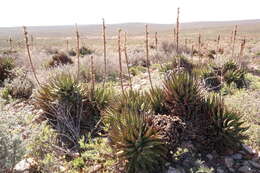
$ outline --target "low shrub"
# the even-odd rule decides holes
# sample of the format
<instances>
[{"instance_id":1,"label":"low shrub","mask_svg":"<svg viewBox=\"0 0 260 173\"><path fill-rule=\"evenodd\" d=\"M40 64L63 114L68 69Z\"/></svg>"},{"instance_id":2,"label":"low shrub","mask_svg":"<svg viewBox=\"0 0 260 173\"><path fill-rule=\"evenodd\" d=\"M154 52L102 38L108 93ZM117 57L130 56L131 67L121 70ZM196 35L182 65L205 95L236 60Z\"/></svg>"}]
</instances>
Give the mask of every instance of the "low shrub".
<instances>
[{"instance_id":1,"label":"low shrub","mask_svg":"<svg viewBox=\"0 0 260 173\"><path fill-rule=\"evenodd\" d=\"M90 88L92 88L77 81L73 75L66 73L60 73L53 76L49 79L48 83L44 84L36 92L34 104L39 108L43 110L44 112L43 116L51 123L54 128L60 132L64 136L60 136L60 140L64 147L73 148L78 148L78 141L82 136L88 132L92 132L94 136L97 132L94 130L98 130L100 127L98 123L100 119L100 115L101 109L105 107L108 103L108 92L98 89L93 92Z\"/></svg>"},{"instance_id":2,"label":"low shrub","mask_svg":"<svg viewBox=\"0 0 260 173\"><path fill-rule=\"evenodd\" d=\"M84 55L82 56L86 55L89 55L94 53L94 51L89 48L83 47L81 47L79 51L80 51L80 55Z\"/></svg>"},{"instance_id":3,"label":"low shrub","mask_svg":"<svg viewBox=\"0 0 260 173\"><path fill-rule=\"evenodd\" d=\"M3 85L4 80L13 78L13 74L12 71L15 67L15 63L13 58L9 57L0 57L0 75L1 73L0 78L0 86Z\"/></svg>"},{"instance_id":4,"label":"low shrub","mask_svg":"<svg viewBox=\"0 0 260 173\"><path fill-rule=\"evenodd\" d=\"M76 56L78 54L72 49L68 51L69 56Z\"/></svg>"},{"instance_id":5,"label":"low shrub","mask_svg":"<svg viewBox=\"0 0 260 173\"><path fill-rule=\"evenodd\" d=\"M52 56L52 60L50 61L48 65L49 65L49 67L59 66L60 65L71 64L74 62L64 53L58 53Z\"/></svg>"},{"instance_id":6,"label":"low shrub","mask_svg":"<svg viewBox=\"0 0 260 173\"><path fill-rule=\"evenodd\" d=\"M170 109L172 114L177 116L181 116L185 119L194 119L197 115L197 111L199 108L199 106L202 102L202 97L201 90L199 86L198 81L196 77L186 72L182 72L180 73L174 73L169 76L164 82L164 87L165 97L166 103L169 108Z\"/></svg>"},{"instance_id":7,"label":"low shrub","mask_svg":"<svg viewBox=\"0 0 260 173\"><path fill-rule=\"evenodd\" d=\"M215 94L213 94L206 97L206 101L203 109L205 116L209 117L210 119L207 126L206 136L208 137L209 141L207 147L213 147L210 149L214 149L220 152L224 152L232 148L233 149L238 149L241 143L244 139L248 139L244 132L249 128L244 126L244 122L240 119L242 118L239 114L239 113L233 110L228 110L224 104L220 97Z\"/></svg>"},{"instance_id":8,"label":"low shrub","mask_svg":"<svg viewBox=\"0 0 260 173\"><path fill-rule=\"evenodd\" d=\"M154 127L148 124L146 115L142 114L138 114L133 112L123 112L119 114L111 113L110 123L110 127L108 132L109 144L119 159L122 166L124 166L124 172L131 173L141 172L148 173L156 172L161 171L164 167L167 152L167 148L165 146L161 137Z\"/></svg>"}]
</instances>

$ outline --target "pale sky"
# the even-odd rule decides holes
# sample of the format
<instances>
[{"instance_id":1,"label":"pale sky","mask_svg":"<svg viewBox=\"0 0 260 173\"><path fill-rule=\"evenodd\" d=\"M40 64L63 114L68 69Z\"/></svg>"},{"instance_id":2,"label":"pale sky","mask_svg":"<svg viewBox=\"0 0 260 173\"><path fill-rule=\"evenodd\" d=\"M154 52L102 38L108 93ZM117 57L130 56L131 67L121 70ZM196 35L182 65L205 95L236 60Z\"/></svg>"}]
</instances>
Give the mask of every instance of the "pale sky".
<instances>
[{"instance_id":1,"label":"pale sky","mask_svg":"<svg viewBox=\"0 0 260 173\"><path fill-rule=\"evenodd\" d=\"M20 26L25 25L29 26L46 25L72 25L76 23L81 24L96 24L101 23L101 19L105 17L106 23L123 23L134 22L157 23L164 23L166 24L175 23L177 7L180 7L181 12L180 17L180 22L205 21L223 21L232 20L255 19L260 19L260 0L0 0L0 27L13 26Z\"/></svg>"}]
</instances>

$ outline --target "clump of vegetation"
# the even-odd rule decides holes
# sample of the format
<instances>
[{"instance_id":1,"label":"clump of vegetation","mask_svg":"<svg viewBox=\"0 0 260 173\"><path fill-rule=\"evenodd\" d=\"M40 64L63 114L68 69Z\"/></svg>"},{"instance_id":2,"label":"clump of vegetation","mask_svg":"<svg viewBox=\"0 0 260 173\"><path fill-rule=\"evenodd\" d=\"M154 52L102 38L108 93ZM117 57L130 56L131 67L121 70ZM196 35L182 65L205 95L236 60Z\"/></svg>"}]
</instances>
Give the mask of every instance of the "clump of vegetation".
<instances>
[{"instance_id":1,"label":"clump of vegetation","mask_svg":"<svg viewBox=\"0 0 260 173\"><path fill-rule=\"evenodd\" d=\"M9 57L0 57L0 84L1 85L3 84L4 80L9 79L11 79L13 76L12 70L15 68L15 63L13 58Z\"/></svg>"},{"instance_id":2,"label":"clump of vegetation","mask_svg":"<svg viewBox=\"0 0 260 173\"><path fill-rule=\"evenodd\" d=\"M72 49L68 51L69 56L76 56L77 53Z\"/></svg>"},{"instance_id":3,"label":"clump of vegetation","mask_svg":"<svg viewBox=\"0 0 260 173\"><path fill-rule=\"evenodd\" d=\"M25 75L19 76L15 78L9 83L5 86L9 92L9 93L12 98L21 99L21 98L28 99L32 94L34 87L34 85L32 81L24 74Z\"/></svg>"},{"instance_id":4,"label":"clump of vegetation","mask_svg":"<svg viewBox=\"0 0 260 173\"><path fill-rule=\"evenodd\" d=\"M201 103L202 103L202 99L201 90L198 84L198 81L196 77L186 72L182 72L180 73L175 73L168 77L169 78L164 81L164 89L166 102L173 115L182 116L186 119L191 119L196 118L193 116L197 116L197 110L198 110Z\"/></svg>"},{"instance_id":5,"label":"clump of vegetation","mask_svg":"<svg viewBox=\"0 0 260 173\"><path fill-rule=\"evenodd\" d=\"M146 115L132 112L126 111L118 114L112 113L110 116L110 123L108 134L110 141L109 143L112 148L119 159L122 166L124 166L125 172L129 173L144 172L157 172L163 169L165 160L166 159L167 149L164 144L161 137L154 127L148 124Z\"/></svg>"},{"instance_id":6,"label":"clump of vegetation","mask_svg":"<svg viewBox=\"0 0 260 173\"><path fill-rule=\"evenodd\" d=\"M129 71L131 75L135 76L141 74L139 73L144 73L146 70L146 68L142 66L133 66L129 68Z\"/></svg>"},{"instance_id":7,"label":"clump of vegetation","mask_svg":"<svg viewBox=\"0 0 260 173\"><path fill-rule=\"evenodd\" d=\"M84 135L88 132L92 132L94 136L96 130L101 126L97 125L100 119L100 112L103 107L107 104L109 98L110 97L106 95L110 93L99 90L92 90L87 86L77 81L71 74L66 73L62 73L51 77L49 81L38 89L35 96L35 105L44 111L43 115L60 133L65 135L60 136L61 143L66 147L70 148L74 147L78 148L78 142L82 135Z\"/></svg>"},{"instance_id":8,"label":"clump of vegetation","mask_svg":"<svg viewBox=\"0 0 260 173\"><path fill-rule=\"evenodd\" d=\"M180 144L181 140L182 140L183 136L182 137L185 128L185 124L180 118L176 116L162 115L155 115L148 118L151 120L151 123L157 130L162 137L163 140L166 145L168 150L168 154L175 153L177 148Z\"/></svg>"},{"instance_id":9,"label":"clump of vegetation","mask_svg":"<svg viewBox=\"0 0 260 173\"><path fill-rule=\"evenodd\" d=\"M228 110L221 99L221 98L214 94L209 96L208 96L204 105L204 110L205 116L209 117L210 119L209 123L207 126L207 134L206 134L209 140L209 144L206 146L210 146L214 149L220 152L226 151L228 149L233 148L238 148L240 143L245 139L247 139L247 137L244 132L249 128L244 126L244 123L238 113L234 111Z\"/></svg>"},{"instance_id":10,"label":"clump of vegetation","mask_svg":"<svg viewBox=\"0 0 260 173\"><path fill-rule=\"evenodd\" d=\"M52 56L52 60L50 61L48 65L51 67L62 65L68 64L72 64L74 62L64 53L58 53Z\"/></svg>"},{"instance_id":11,"label":"clump of vegetation","mask_svg":"<svg viewBox=\"0 0 260 173\"><path fill-rule=\"evenodd\" d=\"M82 56L86 55L89 55L94 53L94 51L89 48L87 48L83 46L84 47L81 47L79 51L80 51L80 55L84 55Z\"/></svg>"}]
</instances>

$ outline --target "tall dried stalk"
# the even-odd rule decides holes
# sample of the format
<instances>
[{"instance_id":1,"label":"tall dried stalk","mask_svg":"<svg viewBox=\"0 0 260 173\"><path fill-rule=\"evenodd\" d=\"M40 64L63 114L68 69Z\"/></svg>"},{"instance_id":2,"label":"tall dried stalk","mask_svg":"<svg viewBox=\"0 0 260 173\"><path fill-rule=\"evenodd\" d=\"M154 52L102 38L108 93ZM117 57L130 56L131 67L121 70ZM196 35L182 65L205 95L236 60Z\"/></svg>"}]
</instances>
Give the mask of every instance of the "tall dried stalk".
<instances>
[{"instance_id":1,"label":"tall dried stalk","mask_svg":"<svg viewBox=\"0 0 260 173\"><path fill-rule=\"evenodd\" d=\"M80 66L80 53L79 42L80 36L79 38L79 33L78 28L76 23L75 27L76 31L75 30L76 34L76 38L77 52L77 80L79 80Z\"/></svg>"},{"instance_id":2,"label":"tall dried stalk","mask_svg":"<svg viewBox=\"0 0 260 173\"><path fill-rule=\"evenodd\" d=\"M232 59L234 55L235 45L237 33L237 26L236 24L234 31L233 39L232 48Z\"/></svg>"},{"instance_id":3,"label":"tall dried stalk","mask_svg":"<svg viewBox=\"0 0 260 173\"><path fill-rule=\"evenodd\" d=\"M93 95L95 88L95 74L94 65L93 54L91 57L91 77L92 91L91 89Z\"/></svg>"},{"instance_id":4,"label":"tall dried stalk","mask_svg":"<svg viewBox=\"0 0 260 173\"><path fill-rule=\"evenodd\" d=\"M179 53L179 30L180 32L179 25L179 20L180 8L178 8L177 11L177 15L176 28L177 32L176 30L176 49L178 55Z\"/></svg>"},{"instance_id":5,"label":"tall dried stalk","mask_svg":"<svg viewBox=\"0 0 260 173\"><path fill-rule=\"evenodd\" d=\"M186 37L185 39L185 47L187 47L187 41L188 41Z\"/></svg>"},{"instance_id":6,"label":"tall dried stalk","mask_svg":"<svg viewBox=\"0 0 260 173\"><path fill-rule=\"evenodd\" d=\"M13 41L11 37L9 37L8 42L9 42L10 50L11 52L13 49Z\"/></svg>"},{"instance_id":7,"label":"tall dried stalk","mask_svg":"<svg viewBox=\"0 0 260 173\"><path fill-rule=\"evenodd\" d=\"M155 46L156 52L158 49L158 34L159 33L155 32Z\"/></svg>"},{"instance_id":8,"label":"tall dried stalk","mask_svg":"<svg viewBox=\"0 0 260 173\"><path fill-rule=\"evenodd\" d=\"M35 79L38 85L39 87L40 85L40 83L37 77L36 73L32 60L30 52L29 42L28 38L28 34L27 30L25 26L23 26L24 33L25 39L25 46L27 51L28 57L32 71Z\"/></svg>"},{"instance_id":9,"label":"tall dried stalk","mask_svg":"<svg viewBox=\"0 0 260 173\"><path fill-rule=\"evenodd\" d=\"M221 38L220 33L217 38L217 52L220 48L220 40Z\"/></svg>"},{"instance_id":10,"label":"tall dried stalk","mask_svg":"<svg viewBox=\"0 0 260 173\"><path fill-rule=\"evenodd\" d=\"M131 90L133 90L132 83L131 74L130 73L130 69L128 57L127 50L127 34L125 31L125 38L124 42L125 40L124 45L124 52L126 61L128 74L130 86Z\"/></svg>"},{"instance_id":11,"label":"tall dried stalk","mask_svg":"<svg viewBox=\"0 0 260 173\"><path fill-rule=\"evenodd\" d=\"M31 49L35 48L34 47L34 39L32 34L31 36Z\"/></svg>"},{"instance_id":12,"label":"tall dried stalk","mask_svg":"<svg viewBox=\"0 0 260 173\"><path fill-rule=\"evenodd\" d=\"M232 45L233 39L233 34L234 36L233 31L232 29L230 39L230 45Z\"/></svg>"},{"instance_id":13,"label":"tall dried stalk","mask_svg":"<svg viewBox=\"0 0 260 173\"><path fill-rule=\"evenodd\" d=\"M122 94L125 96L123 84L122 68L122 64L121 53L121 31L123 30L119 29L118 32L118 50L119 60L120 74L120 80L121 84Z\"/></svg>"},{"instance_id":14,"label":"tall dried stalk","mask_svg":"<svg viewBox=\"0 0 260 173\"><path fill-rule=\"evenodd\" d=\"M106 39L106 30L105 21L103 17L102 21L103 19L103 25L102 29L103 37L103 42L104 56L104 84L105 84L107 77L107 59L106 58L107 54L106 50L107 52L106 47L106 42L107 44Z\"/></svg>"},{"instance_id":15,"label":"tall dried stalk","mask_svg":"<svg viewBox=\"0 0 260 173\"><path fill-rule=\"evenodd\" d=\"M146 64L148 71L149 79L152 91L153 89L154 91L151 77L150 71L150 69L149 65L150 67L149 60L149 39L148 41L149 34L148 29L148 25L145 25L145 40L146 54Z\"/></svg>"},{"instance_id":16,"label":"tall dried stalk","mask_svg":"<svg viewBox=\"0 0 260 173\"><path fill-rule=\"evenodd\" d=\"M66 50L69 51L69 42L70 41L66 40Z\"/></svg>"},{"instance_id":17,"label":"tall dried stalk","mask_svg":"<svg viewBox=\"0 0 260 173\"><path fill-rule=\"evenodd\" d=\"M244 53L245 45L246 43L246 39L244 38L241 43L240 52L239 56L242 57Z\"/></svg>"},{"instance_id":18,"label":"tall dried stalk","mask_svg":"<svg viewBox=\"0 0 260 173\"><path fill-rule=\"evenodd\" d=\"M201 34L199 34L198 41L198 47L199 59L200 63L201 61L201 53L202 55L201 50Z\"/></svg>"},{"instance_id":19,"label":"tall dried stalk","mask_svg":"<svg viewBox=\"0 0 260 173\"><path fill-rule=\"evenodd\" d=\"M174 34L173 37L173 42L175 45L176 41L176 28L174 28L173 33Z\"/></svg>"},{"instance_id":20,"label":"tall dried stalk","mask_svg":"<svg viewBox=\"0 0 260 173\"><path fill-rule=\"evenodd\" d=\"M192 43L191 52L191 56L192 62L193 64L193 55L194 49L194 45Z\"/></svg>"}]
</instances>

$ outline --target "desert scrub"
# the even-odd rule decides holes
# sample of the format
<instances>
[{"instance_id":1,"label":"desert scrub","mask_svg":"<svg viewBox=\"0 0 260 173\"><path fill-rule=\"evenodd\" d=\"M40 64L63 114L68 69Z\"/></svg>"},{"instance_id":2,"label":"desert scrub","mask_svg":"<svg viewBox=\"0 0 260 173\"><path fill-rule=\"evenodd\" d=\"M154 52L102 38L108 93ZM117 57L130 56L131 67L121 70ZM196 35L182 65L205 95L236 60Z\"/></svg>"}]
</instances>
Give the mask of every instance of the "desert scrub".
<instances>
[{"instance_id":1,"label":"desert scrub","mask_svg":"<svg viewBox=\"0 0 260 173\"><path fill-rule=\"evenodd\" d=\"M48 66L51 67L62 65L68 64L72 64L73 62L65 53L61 52L62 53L58 53L52 56L52 60L50 62L49 60Z\"/></svg>"},{"instance_id":2,"label":"desert scrub","mask_svg":"<svg viewBox=\"0 0 260 173\"><path fill-rule=\"evenodd\" d=\"M94 51L89 48L87 48L83 46L84 47L81 47L79 51L80 51L80 55L84 56L85 55L89 55L94 53Z\"/></svg>"},{"instance_id":3,"label":"desert scrub","mask_svg":"<svg viewBox=\"0 0 260 173\"><path fill-rule=\"evenodd\" d=\"M186 72L182 72L180 73L174 73L164 80L163 86L164 90L165 98L167 106L173 115L181 116L185 119L195 119L198 115L199 108L202 102L202 93L198 83L198 81L196 77Z\"/></svg>"},{"instance_id":4,"label":"desert scrub","mask_svg":"<svg viewBox=\"0 0 260 173\"><path fill-rule=\"evenodd\" d=\"M0 87L3 84L4 80L9 79L7 78L12 78L13 76L12 70L15 68L15 63L13 58L9 57L0 57L0 75L1 73L0 78Z\"/></svg>"},{"instance_id":5,"label":"desert scrub","mask_svg":"<svg viewBox=\"0 0 260 173\"><path fill-rule=\"evenodd\" d=\"M113 156L112 152L112 148L108 145L108 141L107 138L93 138L93 139L89 137L89 139L87 143L86 144L85 139L81 139L79 142L82 150L80 157L78 157L69 162L73 170L77 171L81 170L84 172L90 172L94 170L101 172L107 173L116 172L115 167L116 162L118 161L116 157Z\"/></svg>"},{"instance_id":6,"label":"desert scrub","mask_svg":"<svg viewBox=\"0 0 260 173\"><path fill-rule=\"evenodd\" d=\"M142 66L131 66L129 69L129 71L132 76L136 76L142 73L146 72L146 68Z\"/></svg>"},{"instance_id":7,"label":"desert scrub","mask_svg":"<svg viewBox=\"0 0 260 173\"><path fill-rule=\"evenodd\" d=\"M21 160L26 153L26 146L27 140L23 138L23 132L26 131L26 126L28 125L27 116L16 116L5 111L1 111L0 114L0 170L8 172L13 170L14 166Z\"/></svg>"},{"instance_id":8,"label":"desert scrub","mask_svg":"<svg viewBox=\"0 0 260 173\"><path fill-rule=\"evenodd\" d=\"M18 76L11 81L10 82L10 83L5 84L6 91L7 90L8 90L11 97L17 99L29 99L32 94L34 87L35 87L32 81L28 78L26 74L22 74L24 75Z\"/></svg>"},{"instance_id":9,"label":"desert scrub","mask_svg":"<svg viewBox=\"0 0 260 173\"><path fill-rule=\"evenodd\" d=\"M68 51L68 55L71 56L76 56L76 52L72 49Z\"/></svg>"},{"instance_id":10,"label":"desert scrub","mask_svg":"<svg viewBox=\"0 0 260 173\"><path fill-rule=\"evenodd\" d=\"M108 116L110 116L108 136L110 140L109 144L118 158L120 162L119 164L124 167L125 172L129 173L144 172L150 173L151 172L157 172L163 169L165 160L166 159L167 149L164 144L161 137L153 126L149 126L146 115L126 111L121 113L112 113Z\"/></svg>"},{"instance_id":11,"label":"desert scrub","mask_svg":"<svg viewBox=\"0 0 260 173\"><path fill-rule=\"evenodd\" d=\"M49 81L36 91L34 105L44 111L43 117L48 120L51 125L57 130L61 133L60 140L61 144L65 147L72 148L79 148L78 142L82 135L84 135L88 132L91 132L94 137L100 127L99 121L100 119L101 109L105 107L108 103L109 93L101 89L91 90L89 85L78 82L74 76L68 73L63 72L50 77Z\"/></svg>"},{"instance_id":12,"label":"desert scrub","mask_svg":"<svg viewBox=\"0 0 260 173\"><path fill-rule=\"evenodd\" d=\"M207 145L209 148L210 146L219 152L224 152L230 148L234 149L238 149L240 146L241 142L248 138L248 137L245 133L245 131L249 128L245 126L245 122L242 119L242 117L239 112L238 112L234 110L228 110L224 103L219 96L215 94L212 94L208 96L207 95L203 109L205 116L209 118L209 122L207 122L207 127L206 136L208 137L209 141Z\"/></svg>"}]
</instances>

